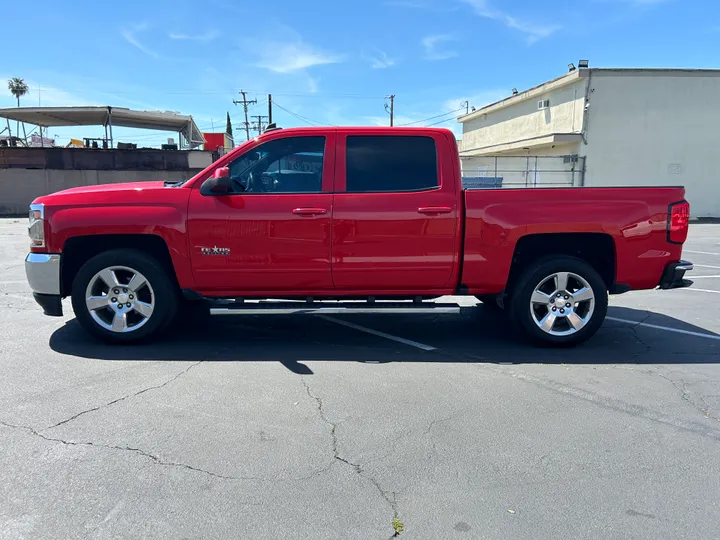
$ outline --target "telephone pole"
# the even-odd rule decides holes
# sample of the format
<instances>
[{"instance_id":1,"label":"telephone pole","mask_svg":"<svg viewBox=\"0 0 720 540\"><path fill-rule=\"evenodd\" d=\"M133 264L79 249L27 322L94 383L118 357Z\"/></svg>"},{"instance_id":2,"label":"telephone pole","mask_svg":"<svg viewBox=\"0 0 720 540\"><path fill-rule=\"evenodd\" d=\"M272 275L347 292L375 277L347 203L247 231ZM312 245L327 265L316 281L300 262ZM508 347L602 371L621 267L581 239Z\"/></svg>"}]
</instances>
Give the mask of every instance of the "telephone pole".
<instances>
[{"instance_id":1,"label":"telephone pole","mask_svg":"<svg viewBox=\"0 0 720 540\"><path fill-rule=\"evenodd\" d=\"M241 90L239 93L242 95L243 99L241 100L233 100L233 104L242 104L244 108L245 121L244 124L245 127L247 140L251 139L250 138L250 125L248 121L248 104L257 104L257 100L246 100L246 92Z\"/></svg>"},{"instance_id":2,"label":"telephone pole","mask_svg":"<svg viewBox=\"0 0 720 540\"><path fill-rule=\"evenodd\" d=\"M265 126L263 124L263 120L269 118L268 116L260 115L254 115L256 116L251 116L252 119L256 119L256 122L253 124L252 129L256 129L258 131L258 135L262 134L263 130Z\"/></svg>"},{"instance_id":3,"label":"telephone pole","mask_svg":"<svg viewBox=\"0 0 720 540\"><path fill-rule=\"evenodd\" d=\"M268 93L268 124L273 123L272 116L272 95Z\"/></svg>"},{"instance_id":4,"label":"telephone pole","mask_svg":"<svg viewBox=\"0 0 720 540\"><path fill-rule=\"evenodd\" d=\"M467 100L460 104L460 107L465 107L466 111L466 115L469 114L469 101Z\"/></svg>"},{"instance_id":5,"label":"telephone pole","mask_svg":"<svg viewBox=\"0 0 720 540\"><path fill-rule=\"evenodd\" d=\"M395 96L394 94L386 97L387 100L388 98L390 103L388 107L387 101L384 106L386 111L389 113L390 117L390 126L394 126L394 100Z\"/></svg>"}]
</instances>

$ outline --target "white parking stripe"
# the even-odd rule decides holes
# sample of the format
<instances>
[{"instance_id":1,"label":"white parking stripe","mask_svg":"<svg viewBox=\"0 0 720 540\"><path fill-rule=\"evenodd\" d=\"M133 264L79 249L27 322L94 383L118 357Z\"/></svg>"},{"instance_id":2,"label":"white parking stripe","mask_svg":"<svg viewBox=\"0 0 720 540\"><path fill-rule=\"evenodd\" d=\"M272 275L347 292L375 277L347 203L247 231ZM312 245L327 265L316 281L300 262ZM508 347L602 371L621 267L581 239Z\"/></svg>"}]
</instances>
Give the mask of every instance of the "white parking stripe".
<instances>
[{"instance_id":1,"label":"white parking stripe","mask_svg":"<svg viewBox=\"0 0 720 540\"><path fill-rule=\"evenodd\" d=\"M398 342L421 349L427 351L437 350L436 348L428 345L381 332L349 322L337 319L324 315L317 315L319 318L344 326L380 337Z\"/></svg>"},{"instance_id":2,"label":"white parking stripe","mask_svg":"<svg viewBox=\"0 0 720 540\"><path fill-rule=\"evenodd\" d=\"M720 269L720 266L705 265L699 264L694 264L694 267L706 268L719 269Z\"/></svg>"},{"instance_id":3,"label":"white parking stripe","mask_svg":"<svg viewBox=\"0 0 720 540\"><path fill-rule=\"evenodd\" d=\"M623 323L631 324L637 326L641 326L661 330L704 338L715 340L720 340L720 336L696 332L683 330L680 329L640 322L607 316L606 320Z\"/></svg>"},{"instance_id":4,"label":"white parking stripe","mask_svg":"<svg viewBox=\"0 0 720 540\"><path fill-rule=\"evenodd\" d=\"M694 291L700 292L711 293L720 294L720 291L714 290L702 289L691 287L689 288L685 288L679 289L677 290Z\"/></svg>"},{"instance_id":5,"label":"white parking stripe","mask_svg":"<svg viewBox=\"0 0 720 540\"><path fill-rule=\"evenodd\" d=\"M683 252L689 253L700 254L711 255L720 256L720 253L707 252L703 251L698 251L683 249Z\"/></svg>"},{"instance_id":6,"label":"white parking stripe","mask_svg":"<svg viewBox=\"0 0 720 540\"><path fill-rule=\"evenodd\" d=\"M720 278L720 275L699 275L701 276L689 274L688 276L692 278L693 279L714 278Z\"/></svg>"}]
</instances>

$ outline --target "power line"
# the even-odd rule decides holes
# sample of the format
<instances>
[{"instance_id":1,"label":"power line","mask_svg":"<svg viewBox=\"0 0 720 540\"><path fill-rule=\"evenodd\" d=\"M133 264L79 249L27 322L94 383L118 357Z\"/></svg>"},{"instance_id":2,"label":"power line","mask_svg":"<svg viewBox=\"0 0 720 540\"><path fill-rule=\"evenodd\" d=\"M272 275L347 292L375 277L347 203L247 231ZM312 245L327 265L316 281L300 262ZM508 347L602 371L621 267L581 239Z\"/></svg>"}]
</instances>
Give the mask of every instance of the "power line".
<instances>
[{"instance_id":1,"label":"power line","mask_svg":"<svg viewBox=\"0 0 720 540\"><path fill-rule=\"evenodd\" d=\"M122 95L134 95L138 96L147 95L222 95L233 94L237 91L233 88L228 89L208 90L138 90L92 89L89 91L101 94ZM375 100L384 97L382 96L365 94L339 94L316 92L273 92L274 95L285 96L299 96L325 98L339 98ZM67 92L88 92L87 88L62 87L62 88L51 86L29 86L29 91L42 90L61 90ZM252 94L267 94L267 91L253 90L249 90L245 93Z\"/></svg>"},{"instance_id":2,"label":"power line","mask_svg":"<svg viewBox=\"0 0 720 540\"><path fill-rule=\"evenodd\" d=\"M415 125L413 124L423 123L427 121L446 116L454 114L458 112L464 108L465 107L461 107L461 108L441 114L424 119L411 122L405 124L401 124L404 126ZM448 120L444 120L442 121L446 121Z\"/></svg>"},{"instance_id":3,"label":"power line","mask_svg":"<svg viewBox=\"0 0 720 540\"><path fill-rule=\"evenodd\" d=\"M447 118L422 127L430 127L447 122L451 121L452 118Z\"/></svg>"},{"instance_id":4,"label":"power line","mask_svg":"<svg viewBox=\"0 0 720 540\"><path fill-rule=\"evenodd\" d=\"M273 100L273 105L283 110L289 114L309 124L309 125L317 127L319 125L332 126L332 124L328 124L320 121L312 120L296 113L282 106L275 100Z\"/></svg>"}]
</instances>

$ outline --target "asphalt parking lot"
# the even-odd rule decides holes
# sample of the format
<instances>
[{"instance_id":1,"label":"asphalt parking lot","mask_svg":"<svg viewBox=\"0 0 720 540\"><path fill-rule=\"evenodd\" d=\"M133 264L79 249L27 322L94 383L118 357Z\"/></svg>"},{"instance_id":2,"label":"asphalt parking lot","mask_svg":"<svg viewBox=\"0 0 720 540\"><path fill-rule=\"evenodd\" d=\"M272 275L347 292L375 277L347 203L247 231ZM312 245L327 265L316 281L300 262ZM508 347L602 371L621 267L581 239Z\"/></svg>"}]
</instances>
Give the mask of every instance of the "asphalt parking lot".
<instances>
[{"instance_id":1,"label":"asphalt parking lot","mask_svg":"<svg viewBox=\"0 0 720 540\"><path fill-rule=\"evenodd\" d=\"M503 317L480 305L458 316L220 317L196 328L177 328L160 342L134 347L111 347L94 342L79 329L66 300L64 319L44 317L25 283L23 261L28 243L24 220L3 219L0 228L0 539L216 538L389 539L402 524L400 538L414 539L618 539L719 538L720 526L720 225L692 225L684 257L696 263L692 290L636 292L612 298L609 318L594 340L571 350L539 349L520 343Z\"/></svg>"}]
</instances>

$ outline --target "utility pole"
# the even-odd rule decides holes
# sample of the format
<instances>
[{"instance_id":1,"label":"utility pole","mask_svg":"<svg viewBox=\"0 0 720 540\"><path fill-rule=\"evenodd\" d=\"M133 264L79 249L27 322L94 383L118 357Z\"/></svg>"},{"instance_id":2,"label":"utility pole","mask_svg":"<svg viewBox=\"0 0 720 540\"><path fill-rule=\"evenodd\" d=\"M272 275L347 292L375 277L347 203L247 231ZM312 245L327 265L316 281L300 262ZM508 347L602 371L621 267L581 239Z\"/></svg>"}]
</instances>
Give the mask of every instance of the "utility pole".
<instances>
[{"instance_id":1,"label":"utility pole","mask_svg":"<svg viewBox=\"0 0 720 540\"><path fill-rule=\"evenodd\" d=\"M469 114L469 101L467 100L460 104L460 107L462 107L464 106L466 110L466 115Z\"/></svg>"},{"instance_id":2,"label":"utility pole","mask_svg":"<svg viewBox=\"0 0 720 540\"><path fill-rule=\"evenodd\" d=\"M272 114L272 95L268 93L268 124L273 123Z\"/></svg>"},{"instance_id":3,"label":"utility pole","mask_svg":"<svg viewBox=\"0 0 720 540\"><path fill-rule=\"evenodd\" d=\"M389 99L389 106L387 102L384 105L386 112L388 112L390 116L390 126L394 126L394 102L395 94L387 96L386 95L386 99Z\"/></svg>"},{"instance_id":4,"label":"utility pole","mask_svg":"<svg viewBox=\"0 0 720 540\"><path fill-rule=\"evenodd\" d=\"M258 135L262 134L263 130L265 126L263 126L263 120L269 118L268 116L260 115L254 115L256 116L251 116L252 119L257 119L255 124L253 124L252 129L257 129L258 133Z\"/></svg>"},{"instance_id":5,"label":"utility pole","mask_svg":"<svg viewBox=\"0 0 720 540\"><path fill-rule=\"evenodd\" d=\"M241 100L233 100L233 104L242 104L244 108L245 122L244 122L246 133L247 140L251 139L250 138L250 126L248 120L248 104L257 104L257 100L246 100L246 92L241 90L239 93L242 95L243 99Z\"/></svg>"},{"instance_id":6,"label":"utility pole","mask_svg":"<svg viewBox=\"0 0 720 540\"><path fill-rule=\"evenodd\" d=\"M387 100L388 98L390 103L388 107L387 101L384 106L386 111L389 113L390 117L390 126L394 126L394 100L395 96L394 94L386 97Z\"/></svg>"}]
</instances>

